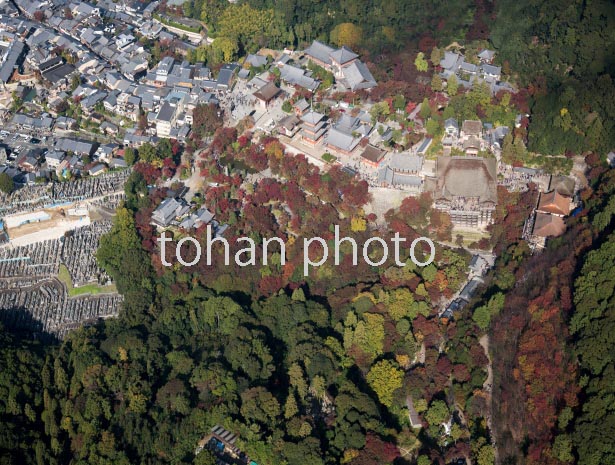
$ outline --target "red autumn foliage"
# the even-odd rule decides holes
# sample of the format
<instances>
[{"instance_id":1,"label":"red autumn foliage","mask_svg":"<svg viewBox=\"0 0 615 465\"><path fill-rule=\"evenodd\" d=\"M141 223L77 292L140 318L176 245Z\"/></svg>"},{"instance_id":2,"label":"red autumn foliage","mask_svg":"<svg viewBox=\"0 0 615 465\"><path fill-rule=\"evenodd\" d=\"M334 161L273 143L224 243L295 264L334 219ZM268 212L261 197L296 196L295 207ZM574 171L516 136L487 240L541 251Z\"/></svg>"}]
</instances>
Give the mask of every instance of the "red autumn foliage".
<instances>
[{"instance_id":1,"label":"red autumn foliage","mask_svg":"<svg viewBox=\"0 0 615 465\"><path fill-rule=\"evenodd\" d=\"M392 443L383 441L382 439L373 433L368 433L366 437L366 446L360 451L358 456L350 462L354 465L379 465L383 463L392 463L400 454L398 448Z\"/></svg>"},{"instance_id":2,"label":"red autumn foliage","mask_svg":"<svg viewBox=\"0 0 615 465\"><path fill-rule=\"evenodd\" d=\"M162 174L161 169L154 166L148 163L144 162L139 162L134 165L134 170L142 174L145 180L148 185L154 184L160 178Z\"/></svg>"}]
</instances>

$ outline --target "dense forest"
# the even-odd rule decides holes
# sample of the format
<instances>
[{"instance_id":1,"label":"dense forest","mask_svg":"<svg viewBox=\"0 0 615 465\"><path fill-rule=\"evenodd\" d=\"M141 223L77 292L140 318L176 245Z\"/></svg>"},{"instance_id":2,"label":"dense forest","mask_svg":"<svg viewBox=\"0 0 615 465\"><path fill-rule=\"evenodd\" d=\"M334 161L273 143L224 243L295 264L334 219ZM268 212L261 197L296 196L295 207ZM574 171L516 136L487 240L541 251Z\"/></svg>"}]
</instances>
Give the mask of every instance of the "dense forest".
<instances>
[{"instance_id":1,"label":"dense forest","mask_svg":"<svg viewBox=\"0 0 615 465\"><path fill-rule=\"evenodd\" d=\"M615 8L611 2L605 0L589 2L574 1L564 5L555 1L527 2L505 0L497 2L497 15L491 31L491 38L500 55L501 63L508 63L522 85L527 86L534 98L529 139L531 150L544 153L582 152L587 150L608 151L615 147L615 87L613 80L615 69Z\"/></svg>"},{"instance_id":2,"label":"dense forest","mask_svg":"<svg viewBox=\"0 0 615 465\"><path fill-rule=\"evenodd\" d=\"M436 30L439 38L445 41L454 40L469 31L475 16L475 7L472 1L460 0L455 2L437 1L433 2L421 1L408 2L401 0L386 1L382 0L364 1L346 0L340 1L326 0L317 2L306 0L250 0L239 4L230 4L225 0L190 0L181 7L186 15L206 22L211 36L229 38L237 43L240 51L255 51L254 47L262 46L279 47L286 45L293 46L308 43L314 40L330 41L363 48L380 53L391 47L399 50L411 40Z\"/></svg>"},{"instance_id":3,"label":"dense forest","mask_svg":"<svg viewBox=\"0 0 615 465\"><path fill-rule=\"evenodd\" d=\"M574 219L566 235L551 242L546 253L528 257L523 242L513 236L502 242L501 254L487 294L503 290L511 278L518 283L507 291L503 309L494 319L489 331L494 374L494 395L493 399L494 429L498 442L498 452L503 463L551 464L568 463L590 464L609 463L613 461L611 441L615 414L605 402L612 394L612 354L613 276L612 254L615 207L615 172L605 172L597 157L591 156L593 188L585 192L585 211Z\"/></svg>"}]
</instances>

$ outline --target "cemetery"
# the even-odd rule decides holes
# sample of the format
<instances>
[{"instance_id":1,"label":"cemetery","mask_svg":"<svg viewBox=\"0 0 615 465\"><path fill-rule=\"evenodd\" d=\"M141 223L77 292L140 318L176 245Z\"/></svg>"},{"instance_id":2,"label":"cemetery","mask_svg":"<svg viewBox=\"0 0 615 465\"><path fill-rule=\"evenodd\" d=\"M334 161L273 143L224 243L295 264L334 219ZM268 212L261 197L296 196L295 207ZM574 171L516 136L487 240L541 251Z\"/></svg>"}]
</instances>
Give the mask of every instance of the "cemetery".
<instances>
[{"instance_id":1,"label":"cemetery","mask_svg":"<svg viewBox=\"0 0 615 465\"><path fill-rule=\"evenodd\" d=\"M34 243L23 246L6 245L0 248L0 322L10 328L30 332L38 336L62 338L72 329L82 325L94 323L100 319L117 315L123 298L115 292L70 297L68 287L58 279L61 265L67 268L73 286L93 285L108 285L111 279L98 267L95 257L95 253L102 235L111 229L112 220L102 220L66 233L63 237Z\"/></svg>"},{"instance_id":2,"label":"cemetery","mask_svg":"<svg viewBox=\"0 0 615 465\"><path fill-rule=\"evenodd\" d=\"M70 330L85 324L94 323L101 318L116 316L120 306L122 298L117 294L107 294L69 298L65 287L55 278L51 278L22 288L20 281L16 281L17 287L6 289L0 289L0 321L8 328L63 338ZM22 284L29 283L27 279Z\"/></svg>"},{"instance_id":3,"label":"cemetery","mask_svg":"<svg viewBox=\"0 0 615 465\"><path fill-rule=\"evenodd\" d=\"M35 211L40 209L57 207L84 200L95 201L108 196L116 196L121 194L126 180L130 174L130 170L121 170L123 171L112 172L93 177L77 179L70 182L56 182L45 185L30 185L22 187L10 194L0 193L0 217Z\"/></svg>"},{"instance_id":4,"label":"cemetery","mask_svg":"<svg viewBox=\"0 0 615 465\"><path fill-rule=\"evenodd\" d=\"M105 220L77 229L67 234L64 239L61 256L61 260L66 266L70 274L71 279L74 286L79 286L94 282L101 284L105 284L110 282L110 278L103 270L98 267L93 251L97 250L101 235L110 230L112 224L110 220Z\"/></svg>"}]
</instances>

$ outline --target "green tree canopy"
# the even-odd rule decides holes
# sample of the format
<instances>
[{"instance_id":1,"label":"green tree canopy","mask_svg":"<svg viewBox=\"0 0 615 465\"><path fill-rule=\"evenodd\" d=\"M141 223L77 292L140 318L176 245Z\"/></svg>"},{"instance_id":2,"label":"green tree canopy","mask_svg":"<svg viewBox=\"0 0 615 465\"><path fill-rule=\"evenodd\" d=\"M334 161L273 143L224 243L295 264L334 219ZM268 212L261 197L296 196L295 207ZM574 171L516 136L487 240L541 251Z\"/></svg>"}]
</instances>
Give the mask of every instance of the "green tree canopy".
<instances>
[{"instance_id":1,"label":"green tree canopy","mask_svg":"<svg viewBox=\"0 0 615 465\"><path fill-rule=\"evenodd\" d=\"M440 400L434 400L430 405L425 415L426 419L430 425L435 426L439 425L447 421L450 416L450 413L447 405L444 401Z\"/></svg>"},{"instance_id":2,"label":"green tree canopy","mask_svg":"<svg viewBox=\"0 0 615 465\"><path fill-rule=\"evenodd\" d=\"M11 176L10 176L6 173L0 173L0 191L5 192L3 193L9 194L14 191L15 187L15 184Z\"/></svg>"}]
</instances>

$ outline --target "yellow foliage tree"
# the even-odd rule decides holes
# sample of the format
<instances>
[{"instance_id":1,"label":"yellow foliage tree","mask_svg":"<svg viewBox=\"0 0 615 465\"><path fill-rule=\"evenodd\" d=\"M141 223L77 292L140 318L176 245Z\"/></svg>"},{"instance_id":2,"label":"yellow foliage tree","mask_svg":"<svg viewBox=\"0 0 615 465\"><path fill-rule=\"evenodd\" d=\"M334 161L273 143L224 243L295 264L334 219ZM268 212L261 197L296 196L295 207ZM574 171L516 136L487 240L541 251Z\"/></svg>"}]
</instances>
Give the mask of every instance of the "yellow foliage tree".
<instances>
[{"instance_id":1,"label":"yellow foliage tree","mask_svg":"<svg viewBox=\"0 0 615 465\"><path fill-rule=\"evenodd\" d=\"M406 288L399 288L394 293L394 299L391 299L388 305L388 311L392 318L397 321L404 317L408 315L411 306L414 302L414 298L412 293Z\"/></svg>"},{"instance_id":2,"label":"yellow foliage tree","mask_svg":"<svg viewBox=\"0 0 615 465\"><path fill-rule=\"evenodd\" d=\"M374 303L377 303L377 299L375 297L371 292L367 291L359 293L356 297L355 296L352 300L352 302L355 302L364 297L368 298L369 299Z\"/></svg>"},{"instance_id":3,"label":"yellow foliage tree","mask_svg":"<svg viewBox=\"0 0 615 465\"><path fill-rule=\"evenodd\" d=\"M346 449L344 452L343 459L342 457L341 463L345 464L350 462L354 459L359 456L359 451L356 449Z\"/></svg>"},{"instance_id":4,"label":"yellow foliage tree","mask_svg":"<svg viewBox=\"0 0 615 465\"><path fill-rule=\"evenodd\" d=\"M351 220L351 231L354 232L362 232L366 230L366 224L367 224L365 219L360 217L353 217Z\"/></svg>"},{"instance_id":5,"label":"yellow foliage tree","mask_svg":"<svg viewBox=\"0 0 615 465\"><path fill-rule=\"evenodd\" d=\"M231 61L238 50L238 44L236 40L229 37L220 37L215 39L212 45L212 49L217 60L226 62Z\"/></svg>"},{"instance_id":6,"label":"yellow foliage tree","mask_svg":"<svg viewBox=\"0 0 615 465\"><path fill-rule=\"evenodd\" d=\"M393 402L393 395L396 390L402 387L403 375L403 371L398 368L396 363L389 360L382 360L373 365L367 376L368 383L376 393L381 403L389 408Z\"/></svg>"},{"instance_id":7,"label":"yellow foliage tree","mask_svg":"<svg viewBox=\"0 0 615 465\"><path fill-rule=\"evenodd\" d=\"M331 32L330 36L331 42L339 46L345 46L351 48L359 46L361 42L363 33L362 28L352 23L340 23Z\"/></svg>"},{"instance_id":8,"label":"yellow foliage tree","mask_svg":"<svg viewBox=\"0 0 615 465\"><path fill-rule=\"evenodd\" d=\"M394 356L397 362L402 368L407 369L409 368L411 364L411 360L409 356L405 354L398 354Z\"/></svg>"},{"instance_id":9,"label":"yellow foliage tree","mask_svg":"<svg viewBox=\"0 0 615 465\"><path fill-rule=\"evenodd\" d=\"M128 360L128 355L127 350L123 347L119 346L121 347L118 347L118 352L120 361L124 362Z\"/></svg>"},{"instance_id":10,"label":"yellow foliage tree","mask_svg":"<svg viewBox=\"0 0 615 465\"><path fill-rule=\"evenodd\" d=\"M355 344L365 353L375 357L383 353L385 332L384 331L384 318L381 314L365 313L362 320L358 321L352 335L346 335L345 346Z\"/></svg>"},{"instance_id":11,"label":"yellow foliage tree","mask_svg":"<svg viewBox=\"0 0 615 465\"><path fill-rule=\"evenodd\" d=\"M284 148L281 143L275 141L268 144L265 149L265 152L268 156L273 157L279 160L284 156Z\"/></svg>"}]
</instances>

